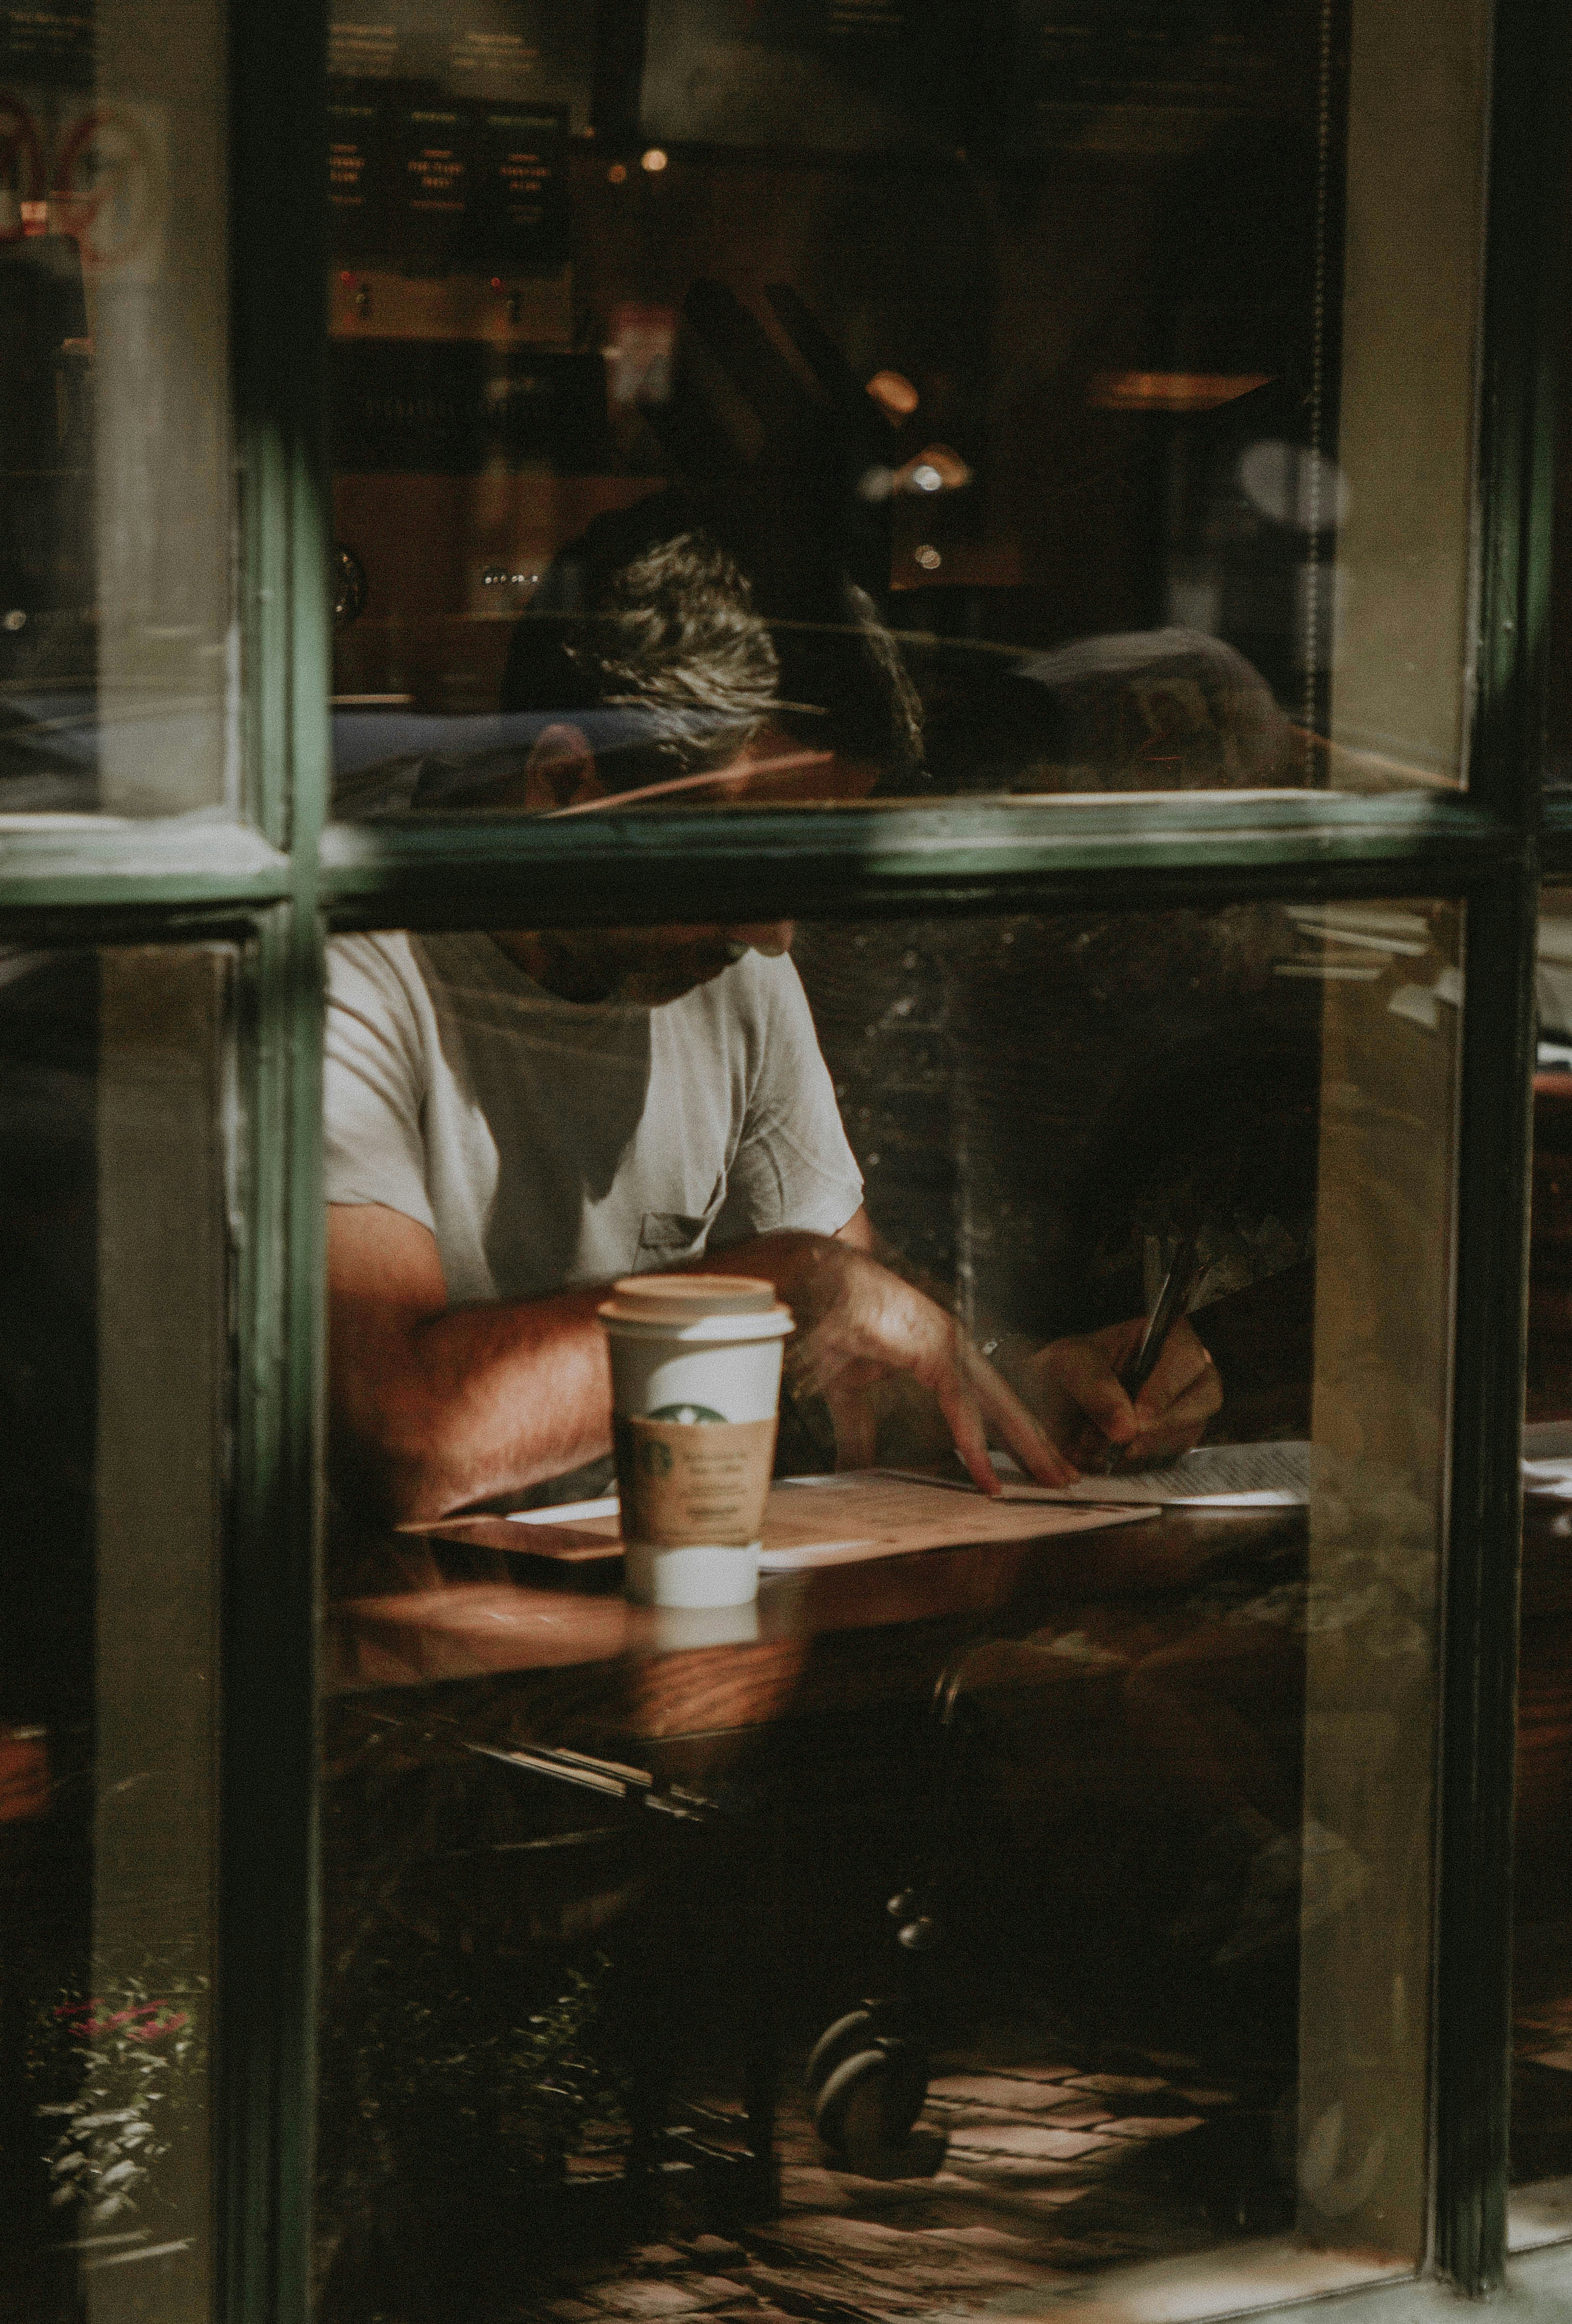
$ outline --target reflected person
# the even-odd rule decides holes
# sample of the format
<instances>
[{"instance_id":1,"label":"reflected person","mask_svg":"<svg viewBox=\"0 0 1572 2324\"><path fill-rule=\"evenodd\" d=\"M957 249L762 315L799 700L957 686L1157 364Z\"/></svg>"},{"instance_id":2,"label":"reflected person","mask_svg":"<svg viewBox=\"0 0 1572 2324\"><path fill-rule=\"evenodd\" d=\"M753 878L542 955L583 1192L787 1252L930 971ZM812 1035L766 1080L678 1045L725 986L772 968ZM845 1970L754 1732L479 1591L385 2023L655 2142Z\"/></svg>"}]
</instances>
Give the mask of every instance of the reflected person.
<instances>
[{"instance_id":1,"label":"reflected person","mask_svg":"<svg viewBox=\"0 0 1572 2324\"><path fill-rule=\"evenodd\" d=\"M1036 1351L1007 1385L940 1304L880 1256L783 921L537 929L519 925L483 934L351 936L330 945L326 1102L330 1379L337 1481L387 1517L408 1524L596 1489L611 1446L611 1371L595 1308L616 1276L690 1264L768 1278L795 1315L792 1385L828 1404L843 1467L873 1458L873 1392L895 1378L915 1388L979 1487L997 1490L990 1440L1043 1483L1070 1482L1077 1472L1061 1447L1089 1425L1139 1458L1193 1444L1221 1399L1209 1357L1183 1325L1134 1406L1115 1375L1142 1322ZM431 770L433 803L485 802L555 815L669 796L856 798L874 786L885 752L921 748L892 645L870 617L854 617L830 703L786 701L775 644L731 555L702 531L653 542L581 579L578 606L538 624L525 661L538 719L529 748L501 766Z\"/></svg>"}]
</instances>

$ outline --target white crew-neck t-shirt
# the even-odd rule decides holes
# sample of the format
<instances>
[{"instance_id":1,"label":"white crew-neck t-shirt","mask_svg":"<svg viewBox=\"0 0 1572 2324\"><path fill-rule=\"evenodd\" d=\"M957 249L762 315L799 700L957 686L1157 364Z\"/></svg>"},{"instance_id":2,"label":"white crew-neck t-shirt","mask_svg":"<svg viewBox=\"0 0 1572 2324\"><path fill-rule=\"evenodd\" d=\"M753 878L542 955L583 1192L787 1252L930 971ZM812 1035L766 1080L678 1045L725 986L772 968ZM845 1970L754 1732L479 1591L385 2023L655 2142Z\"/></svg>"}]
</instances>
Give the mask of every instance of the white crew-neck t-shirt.
<instances>
[{"instance_id":1,"label":"white crew-neck t-shirt","mask_svg":"<svg viewBox=\"0 0 1572 2324\"><path fill-rule=\"evenodd\" d=\"M329 945L326 1081L326 1193L330 1203L383 1204L427 1225L436 1236L451 1304L525 1297L663 1267L777 1228L836 1231L859 1208L862 1186L793 963L750 953L695 991L659 1008L565 1002L544 991L486 935L397 935L342 938Z\"/></svg>"}]
</instances>

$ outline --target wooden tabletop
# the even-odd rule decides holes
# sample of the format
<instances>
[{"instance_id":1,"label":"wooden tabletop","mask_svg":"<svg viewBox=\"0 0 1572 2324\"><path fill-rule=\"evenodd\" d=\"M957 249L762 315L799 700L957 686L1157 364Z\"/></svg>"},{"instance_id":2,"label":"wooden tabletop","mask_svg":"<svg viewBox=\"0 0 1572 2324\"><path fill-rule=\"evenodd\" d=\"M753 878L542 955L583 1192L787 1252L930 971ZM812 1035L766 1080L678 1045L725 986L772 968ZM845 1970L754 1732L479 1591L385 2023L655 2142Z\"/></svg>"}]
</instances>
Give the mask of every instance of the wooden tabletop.
<instances>
[{"instance_id":1,"label":"wooden tabletop","mask_svg":"<svg viewBox=\"0 0 1572 2324\"><path fill-rule=\"evenodd\" d=\"M1156 1614L1219 1574L1257 1575L1264 1589L1303 1552L1303 1510L1167 1513L1109 1531L929 1551L763 1579L755 1606L694 1615L634 1606L621 1596L619 1562L565 1567L516 1553L519 1530L491 1519L446 1525L429 1539L510 1553L492 1576L354 1597L330 1609L325 1662L337 1726L350 1711L398 1724L462 1726L466 1737L565 1743L592 1748L747 1730L898 1702L922 1704L948 1660L972 1638L1025 1636L1058 1619L1067 1628L1098 1604Z\"/></svg>"}]
</instances>

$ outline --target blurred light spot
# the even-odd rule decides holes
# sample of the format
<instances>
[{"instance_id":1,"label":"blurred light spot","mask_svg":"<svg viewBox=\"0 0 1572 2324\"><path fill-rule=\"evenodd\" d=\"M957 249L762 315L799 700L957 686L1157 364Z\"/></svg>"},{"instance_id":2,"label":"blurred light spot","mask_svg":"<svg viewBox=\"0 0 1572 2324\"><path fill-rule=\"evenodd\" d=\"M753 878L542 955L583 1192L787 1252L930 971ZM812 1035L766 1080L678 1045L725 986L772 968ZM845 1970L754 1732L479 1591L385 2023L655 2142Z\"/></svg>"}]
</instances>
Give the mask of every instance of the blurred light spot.
<instances>
[{"instance_id":1,"label":"blurred light spot","mask_svg":"<svg viewBox=\"0 0 1572 2324\"><path fill-rule=\"evenodd\" d=\"M1303 530L1316 530L1340 522L1347 512L1347 482L1336 464L1314 449L1278 440L1263 440L1247 447L1239 458L1236 473L1240 488L1255 511L1273 521Z\"/></svg>"},{"instance_id":2,"label":"blurred light spot","mask_svg":"<svg viewBox=\"0 0 1572 2324\"><path fill-rule=\"evenodd\" d=\"M915 550L915 562L925 570L932 571L938 569L942 562L941 552L930 544L923 544Z\"/></svg>"},{"instance_id":3,"label":"blurred light spot","mask_svg":"<svg viewBox=\"0 0 1572 2324\"><path fill-rule=\"evenodd\" d=\"M867 393L892 418L906 418L915 410L920 399L913 383L902 374L890 370L880 370L867 383Z\"/></svg>"},{"instance_id":4,"label":"blurred light spot","mask_svg":"<svg viewBox=\"0 0 1572 2324\"><path fill-rule=\"evenodd\" d=\"M1272 374L1221 374L1163 372L1109 372L1094 374L1087 388L1087 402L1091 408L1118 410L1208 411L1244 396L1270 383Z\"/></svg>"},{"instance_id":5,"label":"blurred light spot","mask_svg":"<svg viewBox=\"0 0 1572 2324\"><path fill-rule=\"evenodd\" d=\"M677 317L673 308L625 301L611 310L611 398L613 406L623 409L666 402L671 395Z\"/></svg>"},{"instance_id":6,"label":"blurred light spot","mask_svg":"<svg viewBox=\"0 0 1572 2324\"><path fill-rule=\"evenodd\" d=\"M627 167L622 162L614 162L609 167L607 174L609 182L617 185L624 184L628 176Z\"/></svg>"},{"instance_id":7,"label":"blurred light spot","mask_svg":"<svg viewBox=\"0 0 1572 2324\"><path fill-rule=\"evenodd\" d=\"M26 626L27 613L23 609L14 609L6 612L0 621L0 625L8 632L17 632Z\"/></svg>"},{"instance_id":8,"label":"blurred light spot","mask_svg":"<svg viewBox=\"0 0 1572 2324\"><path fill-rule=\"evenodd\" d=\"M971 472L968 465L948 446L934 444L929 446L895 473L894 484L896 490L932 493L943 489L957 490L971 481Z\"/></svg>"},{"instance_id":9,"label":"blurred light spot","mask_svg":"<svg viewBox=\"0 0 1572 2324\"><path fill-rule=\"evenodd\" d=\"M668 162L668 156L663 149L653 147L645 151L641 157L641 166L648 173L657 173L666 169Z\"/></svg>"},{"instance_id":10,"label":"blurred light spot","mask_svg":"<svg viewBox=\"0 0 1572 2324\"><path fill-rule=\"evenodd\" d=\"M878 503L888 499L895 489L896 481L894 474L887 466L874 466L865 471L856 487L859 497L870 503Z\"/></svg>"}]
</instances>

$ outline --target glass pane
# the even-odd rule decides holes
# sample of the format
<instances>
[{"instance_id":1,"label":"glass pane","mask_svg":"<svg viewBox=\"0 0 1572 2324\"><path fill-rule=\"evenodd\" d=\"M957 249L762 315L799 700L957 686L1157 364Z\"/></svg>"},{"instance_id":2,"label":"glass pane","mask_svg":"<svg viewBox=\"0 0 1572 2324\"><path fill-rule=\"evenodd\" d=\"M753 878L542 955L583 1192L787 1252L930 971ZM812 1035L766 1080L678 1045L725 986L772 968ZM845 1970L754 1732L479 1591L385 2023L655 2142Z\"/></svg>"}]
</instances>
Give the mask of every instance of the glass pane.
<instances>
[{"instance_id":1,"label":"glass pane","mask_svg":"<svg viewBox=\"0 0 1572 2324\"><path fill-rule=\"evenodd\" d=\"M1545 780L1548 789L1565 788L1572 779L1572 673L1568 649L1572 635L1572 413L1558 406L1553 492L1553 523L1549 623L1551 644L1547 659ZM1563 341L1558 352L1563 363L1567 353L1566 308L1563 304Z\"/></svg>"},{"instance_id":2,"label":"glass pane","mask_svg":"<svg viewBox=\"0 0 1572 2324\"><path fill-rule=\"evenodd\" d=\"M1520 1656L1514 1956L1514 2046L1510 2233L1515 2249L1572 2236L1572 1895L1567 1887L1567 1837L1572 1804L1567 1688L1572 1610L1562 1574L1572 1491L1572 1277L1568 1256L1568 1203L1572 1201L1572 890L1549 886L1542 893L1539 945L1539 1066L1535 1080L1522 1594Z\"/></svg>"},{"instance_id":3,"label":"glass pane","mask_svg":"<svg viewBox=\"0 0 1572 2324\"><path fill-rule=\"evenodd\" d=\"M170 815L237 805L237 777L227 707L233 679L225 129L228 88L222 11L208 0L47 0L0 16L0 826L15 816Z\"/></svg>"},{"instance_id":4,"label":"glass pane","mask_svg":"<svg viewBox=\"0 0 1572 2324\"><path fill-rule=\"evenodd\" d=\"M381 24L334 14L330 188L336 754L341 816L858 799L906 802L957 794L1454 785L1465 768L1464 670L1488 5L1456 0L1418 14L1397 0L1197 0L1177 11L1137 1L652 0L646 11L504 0L452 9L411 0Z\"/></svg>"},{"instance_id":5,"label":"glass pane","mask_svg":"<svg viewBox=\"0 0 1572 2324\"><path fill-rule=\"evenodd\" d=\"M1425 2246L1436 1614L1445 1462L1460 933L1453 905L1411 901L808 927L765 927L362 936L331 947L326 1107L333 1485L326 1667L317 2300L324 2324L417 2318L1025 2313L1079 2284L1111 2320L1197 2318L1412 2271ZM1145 1317L1168 1308L1156 1371L1128 1406ZM777 1432L780 1306L794 1318Z\"/></svg>"},{"instance_id":6,"label":"glass pane","mask_svg":"<svg viewBox=\"0 0 1572 2324\"><path fill-rule=\"evenodd\" d=\"M214 1932L216 1623L229 1416L227 1302L230 1201L228 1019L232 955L206 947L31 953L9 946L0 963L0 2203L6 2221L0 2311L22 2324L198 2324L214 2313L209 2108Z\"/></svg>"}]
</instances>

